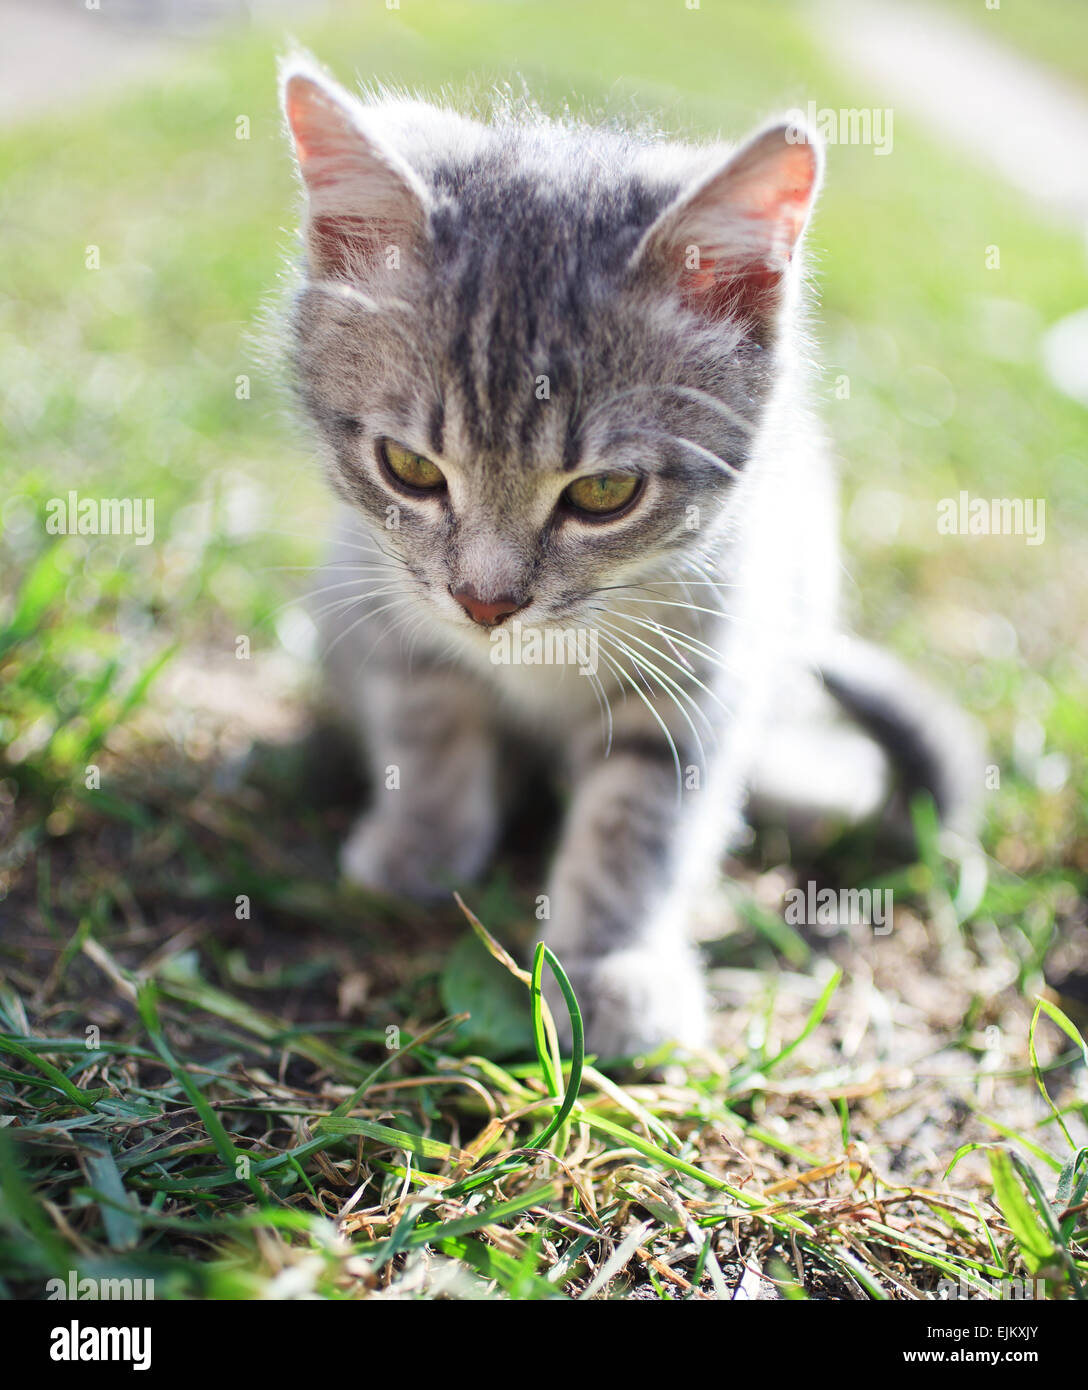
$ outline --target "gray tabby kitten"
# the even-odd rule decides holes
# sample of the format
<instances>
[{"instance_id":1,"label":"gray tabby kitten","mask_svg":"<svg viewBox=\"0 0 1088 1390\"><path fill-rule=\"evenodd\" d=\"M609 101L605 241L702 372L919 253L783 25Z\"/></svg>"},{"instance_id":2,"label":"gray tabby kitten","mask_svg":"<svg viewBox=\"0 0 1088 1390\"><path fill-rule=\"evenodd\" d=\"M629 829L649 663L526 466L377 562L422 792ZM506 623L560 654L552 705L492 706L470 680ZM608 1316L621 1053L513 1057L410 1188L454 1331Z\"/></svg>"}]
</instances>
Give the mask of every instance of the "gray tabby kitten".
<instances>
[{"instance_id":1,"label":"gray tabby kitten","mask_svg":"<svg viewBox=\"0 0 1088 1390\"><path fill-rule=\"evenodd\" d=\"M738 149L683 146L509 111L489 125L417 101L354 98L305 60L292 59L282 71L283 104L306 196L304 276L291 322L297 380L344 511L318 600L332 692L361 742L376 792L342 849L343 874L374 889L428 898L478 876L494 849L518 747L540 748L570 796L542 910L546 938L569 972L586 1014L588 1047L608 1057L667 1043L706 1043L706 996L687 928L749 801L778 812L874 814L888 803L889 748L906 792L925 785L952 821L970 819L940 722L926 714L928 696L896 664L839 633L835 486L827 452L807 406L801 246L824 162L818 143L794 127L770 125ZM828 690L854 720L836 723Z\"/></svg>"}]
</instances>

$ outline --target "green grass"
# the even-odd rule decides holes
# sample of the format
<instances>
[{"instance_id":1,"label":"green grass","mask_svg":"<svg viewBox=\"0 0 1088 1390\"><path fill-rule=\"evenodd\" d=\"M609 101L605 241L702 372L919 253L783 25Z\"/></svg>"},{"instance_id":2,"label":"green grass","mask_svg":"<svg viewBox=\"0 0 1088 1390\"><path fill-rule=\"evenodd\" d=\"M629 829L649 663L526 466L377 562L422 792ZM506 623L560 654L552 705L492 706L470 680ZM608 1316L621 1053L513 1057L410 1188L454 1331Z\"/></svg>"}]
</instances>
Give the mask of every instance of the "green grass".
<instances>
[{"instance_id":1,"label":"green grass","mask_svg":"<svg viewBox=\"0 0 1088 1390\"><path fill-rule=\"evenodd\" d=\"M980 901L958 913L955 876L927 832L919 861L878 880L897 896L894 934L800 935L782 920L784 891L811 871L768 841L735 864L731 892L707 907L707 957L721 1010L718 1051L692 1064L642 1058L616 1082L590 1057L579 1079L553 1058L528 986L487 953L456 907L430 913L341 891L331 866L351 803L316 777L300 735L309 701L291 603L319 552L328 503L304 442L287 421L275 363L252 348L291 244L295 192L275 106L274 37L256 34L201 51L155 88L0 138L0 236L17 288L0 299L3 478L0 550L0 1032L0 1288L38 1297L51 1276L153 1277L159 1297L240 1297L310 1289L324 1296L726 1297L752 1266L795 1297L930 1297L946 1277L993 1298L1015 1278L1043 1277L1050 1297L1080 1297L1088 1270L1081 1147L1088 1141L1081 1035L1088 1015L1083 902L1088 874L1088 614L1082 572L1087 495L1084 411L1051 390L1037 363L1038 332L1088 299L1080 242L1040 223L1004 189L897 118L894 156L835 147L814 235L821 302L824 414L843 461L849 604L856 621L956 692L986 726L999 779L988 802L989 882ZM453 4L416 0L402 11L339 19L302 36L348 80L355 71L438 93L524 79L544 104L632 114L649 108L682 133L737 132L776 109L859 104L856 87L819 60L794 7ZM465 903L494 939L531 960L537 845L520 843ZM156 543L45 535L44 503L72 488L91 496L154 496ZM1047 498L1047 542L938 536L935 503L959 492ZM847 883L876 882L869 847L857 840L819 868Z\"/></svg>"}]
</instances>

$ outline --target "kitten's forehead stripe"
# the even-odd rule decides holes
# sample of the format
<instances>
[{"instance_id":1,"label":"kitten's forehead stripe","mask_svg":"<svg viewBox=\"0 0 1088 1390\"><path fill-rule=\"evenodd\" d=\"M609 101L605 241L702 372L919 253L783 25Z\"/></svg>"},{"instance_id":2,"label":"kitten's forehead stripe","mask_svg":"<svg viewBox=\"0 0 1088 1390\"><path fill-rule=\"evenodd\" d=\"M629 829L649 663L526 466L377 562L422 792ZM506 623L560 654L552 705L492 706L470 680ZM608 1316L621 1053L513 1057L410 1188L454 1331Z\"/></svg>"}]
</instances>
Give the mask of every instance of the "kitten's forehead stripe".
<instances>
[{"instance_id":1,"label":"kitten's forehead stripe","mask_svg":"<svg viewBox=\"0 0 1088 1390\"><path fill-rule=\"evenodd\" d=\"M582 454L575 422L571 420L565 433L563 447L563 453L561 463L564 472L570 472L577 468L581 460Z\"/></svg>"},{"instance_id":2,"label":"kitten's forehead stripe","mask_svg":"<svg viewBox=\"0 0 1088 1390\"><path fill-rule=\"evenodd\" d=\"M432 409L428 423L428 436L432 452L440 457L443 453L444 441L444 405L440 397Z\"/></svg>"},{"instance_id":3,"label":"kitten's forehead stripe","mask_svg":"<svg viewBox=\"0 0 1088 1390\"><path fill-rule=\"evenodd\" d=\"M432 218L436 269L457 311L457 325L448 342L448 353L456 360L467 436L478 454L533 456L542 433L554 428L557 413L570 417L576 397L574 364L567 345L586 339L591 305L601 298L601 276L617 277L640 236L667 201L672 189L652 189L631 171L609 179L591 150L574 147L548 176L523 166L528 154L524 134L507 130L464 164L438 163L430 173L436 189L449 196ZM574 450L556 430L563 466L573 466ZM539 379L546 378L546 395L538 390Z\"/></svg>"}]
</instances>

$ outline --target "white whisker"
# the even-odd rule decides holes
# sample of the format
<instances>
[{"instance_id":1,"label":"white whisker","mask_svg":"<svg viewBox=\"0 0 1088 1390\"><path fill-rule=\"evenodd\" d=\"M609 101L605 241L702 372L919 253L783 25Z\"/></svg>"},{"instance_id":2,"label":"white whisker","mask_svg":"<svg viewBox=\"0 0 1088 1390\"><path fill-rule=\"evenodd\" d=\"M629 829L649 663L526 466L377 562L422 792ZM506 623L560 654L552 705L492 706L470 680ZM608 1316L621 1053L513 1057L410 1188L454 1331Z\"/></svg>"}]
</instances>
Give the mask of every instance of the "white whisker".
<instances>
[{"instance_id":1,"label":"white whisker","mask_svg":"<svg viewBox=\"0 0 1088 1390\"><path fill-rule=\"evenodd\" d=\"M605 652L605 658L611 669L627 681L630 688L643 703L664 734L672 756L677 778L677 800L679 804L682 800L683 780L683 773L675 741L667 725L655 707L626 671L622 664L614 661ZM606 637L605 644L611 640Z\"/></svg>"}]
</instances>

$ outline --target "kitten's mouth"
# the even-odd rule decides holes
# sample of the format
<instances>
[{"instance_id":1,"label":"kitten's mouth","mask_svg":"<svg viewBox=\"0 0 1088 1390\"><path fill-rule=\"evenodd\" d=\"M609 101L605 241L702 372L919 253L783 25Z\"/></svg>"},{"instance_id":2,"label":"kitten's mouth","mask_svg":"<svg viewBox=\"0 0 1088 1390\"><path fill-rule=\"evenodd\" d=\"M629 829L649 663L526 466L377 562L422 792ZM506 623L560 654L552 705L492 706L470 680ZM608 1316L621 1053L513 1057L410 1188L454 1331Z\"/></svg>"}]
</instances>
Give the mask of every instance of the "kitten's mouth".
<instances>
[{"instance_id":1,"label":"kitten's mouth","mask_svg":"<svg viewBox=\"0 0 1088 1390\"><path fill-rule=\"evenodd\" d=\"M450 614L445 614L446 621L460 632L473 635L485 642L491 642L496 634L506 631L523 630L529 628L549 626L548 621L527 614L527 610L519 610L515 613L492 621L482 621L466 615L457 616Z\"/></svg>"},{"instance_id":2,"label":"kitten's mouth","mask_svg":"<svg viewBox=\"0 0 1088 1390\"><path fill-rule=\"evenodd\" d=\"M543 611L531 600L525 604L488 622L473 617L466 611L450 612L446 606L442 605L442 615L445 621L459 632L479 638L482 643L493 643L499 635L537 631L543 632L576 627L592 627L588 619L580 617L575 613L556 613Z\"/></svg>"}]
</instances>

